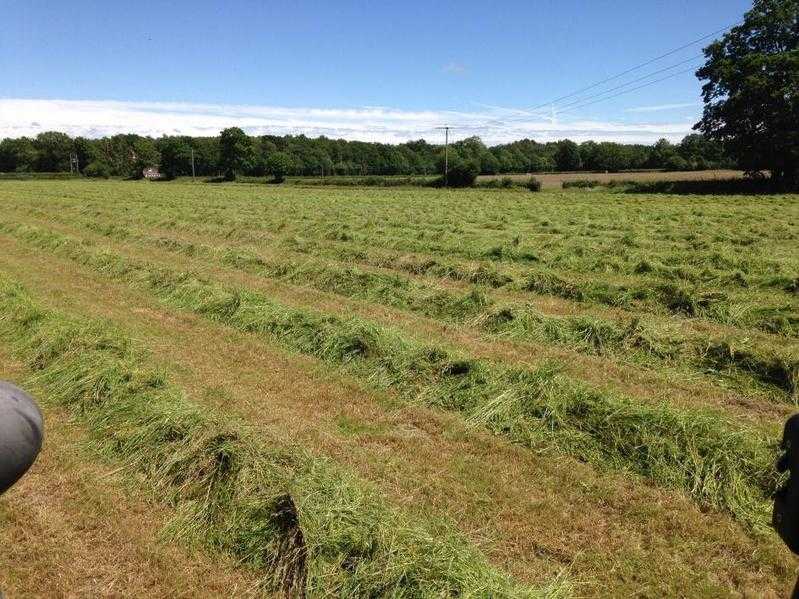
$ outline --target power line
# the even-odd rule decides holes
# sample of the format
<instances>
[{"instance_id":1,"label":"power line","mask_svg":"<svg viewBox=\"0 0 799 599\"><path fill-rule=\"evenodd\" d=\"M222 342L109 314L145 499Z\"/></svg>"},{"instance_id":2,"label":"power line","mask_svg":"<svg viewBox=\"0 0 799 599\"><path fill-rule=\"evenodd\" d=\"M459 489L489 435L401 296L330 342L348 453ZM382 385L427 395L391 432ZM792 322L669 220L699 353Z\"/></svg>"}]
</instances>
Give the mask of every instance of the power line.
<instances>
[{"instance_id":1,"label":"power line","mask_svg":"<svg viewBox=\"0 0 799 599\"><path fill-rule=\"evenodd\" d=\"M582 97L561 106L555 110L555 113L565 112L569 108L606 95L617 90L621 90L640 81L644 81L656 75L666 72L690 62L700 59L703 55L696 55L689 58L639 77L626 82L617 86L601 91L597 93ZM501 123L521 121L536 115L529 114L525 115L519 115L495 121ZM634 89L641 89L639 87Z\"/></svg>"},{"instance_id":2,"label":"power line","mask_svg":"<svg viewBox=\"0 0 799 599\"><path fill-rule=\"evenodd\" d=\"M580 103L587 101L614 91L622 89L628 86L650 78L651 77L683 65L700 59L703 55L696 55L674 64L652 72L627 82L600 92L577 99L562 106L555 111L560 112L561 110Z\"/></svg>"},{"instance_id":3,"label":"power line","mask_svg":"<svg viewBox=\"0 0 799 599\"><path fill-rule=\"evenodd\" d=\"M634 66L622 72L597 82L575 91L555 99L527 109L529 111L537 110L551 105L595 88L608 82L613 81L669 56L670 56L725 31L738 24L741 21L737 21L731 25L719 29L661 55Z\"/></svg>"},{"instance_id":4,"label":"power line","mask_svg":"<svg viewBox=\"0 0 799 599\"><path fill-rule=\"evenodd\" d=\"M633 92L692 71L696 68L696 65L687 69L672 73L666 76L620 92L609 96L600 98L561 110L559 113L570 112L597 103L604 101ZM483 129L489 129L502 130L506 128L508 123L518 119L513 119L497 120L495 119L483 125ZM589 98L603 95L611 89L594 96L589 96ZM649 73L648 77L657 73ZM690 60L696 60L695 57Z\"/></svg>"},{"instance_id":5,"label":"power line","mask_svg":"<svg viewBox=\"0 0 799 599\"><path fill-rule=\"evenodd\" d=\"M614 98L661 82L672 78L696 70L696 65L688 69L683 70L633 88L625 90L607 97L580 104L562 111L560 112L569 112L600 102Z\"/></svg>"}]
</instances>

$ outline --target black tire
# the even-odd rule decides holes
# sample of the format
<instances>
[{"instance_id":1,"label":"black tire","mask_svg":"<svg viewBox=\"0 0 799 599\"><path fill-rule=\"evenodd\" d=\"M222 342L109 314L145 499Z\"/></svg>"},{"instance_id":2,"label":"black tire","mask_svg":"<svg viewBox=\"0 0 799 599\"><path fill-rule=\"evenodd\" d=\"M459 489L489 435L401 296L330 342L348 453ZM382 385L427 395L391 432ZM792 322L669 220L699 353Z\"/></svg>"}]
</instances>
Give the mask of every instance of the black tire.
<instances>
[{"instance_id":1,"label":"black tire","mask_svg":"<svg viewBox=\"0 0 799 599\"><path fill-rule=\"evenodd\" d=\"M20 479L35 461L41 448L43 439L43 418L35 401L23 390L7 382L0 381L0 495Z\"/></svg>"}]
</instances>

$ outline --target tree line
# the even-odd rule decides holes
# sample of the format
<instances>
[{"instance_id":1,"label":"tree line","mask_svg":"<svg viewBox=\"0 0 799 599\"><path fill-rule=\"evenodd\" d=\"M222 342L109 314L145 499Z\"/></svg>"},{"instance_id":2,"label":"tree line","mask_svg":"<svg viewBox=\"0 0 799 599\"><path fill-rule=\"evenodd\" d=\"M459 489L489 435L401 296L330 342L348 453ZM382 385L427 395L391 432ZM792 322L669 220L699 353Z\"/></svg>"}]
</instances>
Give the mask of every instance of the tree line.
<instances>
[{"instance_id":1,"label":"tree line","mask_svg":"<svg viewBox=\"0 0 799 599\"><path fill-rule=\"evenodd\" d=\"M192 157L195 175L203 177L270 176L280 181L284 176L375 175L429 175L443 172L444 146L420 140L399 144L389 144L304 136L248 136L239 128L228 128L215 137L164 136L159 138L122 134L96 139L73 137L57 131L44 132L34 137L8 138L0 141L0 172L68 172L77 165L78 172L88 176L140 178L145 168L156 166L166 178L192 175ZM467 167L482 174L563 171L617 171L642 169L696 170L734 166L719 144L693 133L675 145L664 139L653 145L562 141L542 143L529 139L488 147L476 136L449 144L448 161L451 169Z\"/></svg>"}]
</instances>

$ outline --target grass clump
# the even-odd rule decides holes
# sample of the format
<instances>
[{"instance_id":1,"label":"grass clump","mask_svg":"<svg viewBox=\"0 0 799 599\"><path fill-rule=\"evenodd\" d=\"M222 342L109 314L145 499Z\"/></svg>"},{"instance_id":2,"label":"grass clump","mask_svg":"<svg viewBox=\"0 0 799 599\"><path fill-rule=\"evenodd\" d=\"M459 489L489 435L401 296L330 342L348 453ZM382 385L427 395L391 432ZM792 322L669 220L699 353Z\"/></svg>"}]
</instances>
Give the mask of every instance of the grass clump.
<instances>
[{"instance_id":1,"label":"grass clump","mask_svg":"<svg viewBox=\"0 0 799 599\"><path fill-rule=\"evenodd\" d=\"M524 185L527 190L533 192L540 192L542 188L542 184L540 180L535 177L530 177L525 183Z\"/></svg>"},{"instance_id":2,"label":"grass clump","mask_svg":"<svg viewBox=\"0 0 799 599\"><path fill-rule=\"evenodd\" d=\"M709 345L704 353L704 361L708 364L721 368L735 367L750 372L760 380L774 385L795 397L799 388L799 357L785 353L767 352L746 346L746 342L736 342L729 340L722 340Z\"/></svg>"},{"instance_id":3,"label":"grass clump","mask_svg":"<svg viewBox=\"0 0 799 599\"><path fill-rule=\"evenodd\" d=\"M530 271L524 279L514 284L519 290L555 296L579 302L590 302L626 308L635 307L690 317L704 318L724 324L756 328L766 332L791 337L799 336L799 317L790 305L760 307L750 304L733 302L725 292L692 288L673 283L620 285L593 280L583 281L571 280L547 270ZM645 273L653 268L650 262L641 261L636 268Z\"/></svg>"},{"instance_id":4,"label":"grass clump","mask_svg":"<svg viewBox=\"0 0 799 599\"><path fill-rule=\"evenodd\" d=\"M0 278L0 331L36 373L30 382L46 400L63 406L88 426L95 447L109 459L118 461L152 491L152 497L169 505L177 514L168 531L176 538L191 543L199 541L212 550L227 553L243 565L262 572L264 588L288 596L517 597L545 597L564 591L564 581L544 591L523 587L488 565L484 558L445 523L411 517L387 505L372 488L332 462L310 456L273 438L267 446L239 421L192 404L123 334L102 324L78 322L38 307L19 286ZM335 347L327 341L320 348L340 361L354 346ZM212 312L220 316L230 314L224 309Z\"/></svg>"},{"instance_id":5,"label":"grass clump","mask_svg":"<svg viewBox=\"0 0 799 599\"><path fill-rule=\"evenodd\" d=\"M486 189L512 189L516 184L512 178L507 176L499 178L495 178L479 181L473 186Z\"/></svg>"},{"instance_id":6,"label":"grass clump","mask_svg":"<svg viewBox=\"0 0 799 599\"><path fill-rule=\"evenodd\" d=\"M565 189L575 188L580 189L592 189L603 184L600 180L580 179L577 180L563 181L562 184L562 188Z\"/></svg>"}]
</instances>

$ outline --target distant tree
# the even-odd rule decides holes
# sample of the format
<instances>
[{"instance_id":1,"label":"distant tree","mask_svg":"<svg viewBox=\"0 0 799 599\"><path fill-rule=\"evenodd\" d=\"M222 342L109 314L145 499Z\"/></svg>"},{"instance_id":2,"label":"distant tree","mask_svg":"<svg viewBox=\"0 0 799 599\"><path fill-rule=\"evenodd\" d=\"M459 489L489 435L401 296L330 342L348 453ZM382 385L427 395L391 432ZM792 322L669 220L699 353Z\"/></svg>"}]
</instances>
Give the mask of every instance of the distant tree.
<instances>
[{"instance_id":1,"label":"distant tree","mask_svg":"<svg viewBox=\"0 0 799 599\"><path fill-rule=\"evenodd\" d=\"M154 140L148 137L136 137L131 146L131 152L130 171L126 174L132 178L142 178L144 169L158 166L160 162L160 154L155 144Z\"/></svg>"},{"instance_id":2,"label":"distant tree","mask_svg":"<svg viewBox=\"0 0 799 599\"><path fill-rule=\"evenodd\" d=\"M597 170L596 159L597 143L593 141L586 141L579 145L579 151L582 161L584 170Z\"/></svg>"},{"instance_id":3,"label":"distant tree","mask_svg":"<svg viewBox=\"0 0 799 599\"><path fill-rule=\"evenodd\" d=\"M556 166L553 158L549 156L541 154L535 154L530 159L530 168L531 172L547 172L555 170Z\"/></svg>"},{"instance_id":4,"label":"distant tree","mask_svg":"<svg viewBox=\"0 0 799 599\"><path fill-rule=\"evenodd\" d=\"M563 140L558 143L558 147L555 156L555 161L559 171L572 171L579 170L582 166L582 160L579 148L576 143L570 140Z\"/></svg>"},{"instance_id":5,"label":"distant tree","mask_svg":"<svg viewBox=\"0 0 799 599\"><path fill-rule=\"evenodd\" d=\"M219 158L220 168L224 174L226 180L235 180L238 173L244 172L252 168L255 162L256 157L252 141L240 128L232 127L223 130L220 135L219 142Z\"/></svg>"},{"instance_id":6,"label":"distant tree","mask_svg":"<svg viewBox=\"0 0 799 599\"><path fill-rule=\"evenodd\" d=\"M726 166L727 161L720 143L706 138L700 134L690 134L683 138L677 148L678 155L687 161L689 169L702 170L709 168L715 168Z\"/></svg>"},{"instance_id":7,"label":"distant tree","mask_svg":"<svg viewBox=\"0 0 799 599\"><path fill-rule=\"evenodd\" d=\"M89 163L83 170L84 176L95 178L109 178L111 175L111 169L108 164L96 160Z\"/></svg>"},{"instance_id":8,"label":"distant tree","mask_svg":"<svg viewBox=\"0 0 799 599\"><path fill-rule=\"evenodd\" d=\"M87 166L97 158L97 142L83 137L76 137L73 141L73 146L78 162L78 167L81 172L83 172Z\"/></svg>"},{"instance_id":9,"label":"distant tree","mask_svg":"<svg viewBox=\"0 0 799 599\"><path fill-rule=\"evenodd\" d=\"M697 76L705 82L702 92L705 105L702 120L694 126L709 139L721 142L742 167L749 171L770 170L773 178L789 185L799 185L799 0L755 0L753 7L745 16L742 24L732 28L727 34L704 49L706 64L697 71Z\"/></svg>"},{"instance_id":10,"label":"distant tree","mask_svg":"<svg viewBox=\"0 0 799 599\"><path fill-rule=\"evenodd\" d=\"M497 172L499 164L496 158L485 145L480 138L476 136L472 136L452 144L451 147L461 157L465 160L478 163L481 172L487 174L493 174ZM514 162L525 162L522 156L522 160L511 159Z\"/></svg>"},{"instance_id":11,"label":"distant tree","mask_svg":"<svg viewBox=\"0 0 799 599\"><path fill-rule=\"evenodd\" d=\"M446 179L448 187L468 187L473 185L480 172L480 166L476 158L466 159L456 155L450 162Z\"/></svg>"},{"instance_id":12,"label":"distant tree","mask_svg":"<svg viewBox=\"0 0 799 599\"><path fill-rule=\"evenodd\" d=\"M254 175L258 176L262 176L266 174L266 164L268 156L272 153L278 151L276 145L270 140L268 136L263 136L253 139L254 162L251 170Z\"/></svg>"},{"instance_id":13,"label":"distant tree","mask_svg":"<svg viewBox=\"0 0 799 599\"><path fill-rule=\"evenodd\" d=\"M672 158L676 153L676 149L673 144L664 138L662 138L656 142L652 149L647 166L651 168L665 168Z\"/></svg>"},{"instance_id":14,"label":"distant tree","mask_svg":"<svg viewBox=\"0 0 799 599\"><path fill-rule=\"evenodd\" d=\"M48 135L36 141L25 138L0 140L0 171L67 170L69 151L77 153L81 171L93 162L102 163L110 169L111 176L140 177L143 169L158 164L165 177L191 174L191 151L194 150L195 171L198 176L243 174L265 176L268 172L267 158L278 151L289 157L290 165L283 175L431 174L443 171L443 147L420 140L397 145L351 141L321 137L265 135L250 139L241 130L231 129L222 137L185 137L166 136L156 139L130 134L119 134L98 139L74 138L71 148L58 142L69 140L62 134ZM477 163L482 173L493 174L553 171L559 168L577 169L581 158L582 169L615 171L646 166L663 167L675 152L687 161L689 168L700 168L704 165L725 164L727 160L720 142L692 134L677 147L664 140L654 146L585 142L576 149L571 141L538 143L529 138L489 148L476 136L450 144L451 165L455 165L458 158ZM222 147L226 151L226 160L222 161ZM41 141L42 156L37 148ZM63 164L57 166L60 155Z\"/></svg>"},{"instance_id":15,"label":"distant tree","mask_svg":"<svg viewBox=\"0 0 799 599\"><path fill-rule=\"evenodd\" d=\"M481 161L481 174L495 174L499 172L500 164L499 162L493 153L487 150L483 155Z\"/></svg>"},{"instance_id":16,"label":"distant tree","mask_svg":"<svg viewBox=\"0 0 799 599\"><path fill-rule=\"evenodd\" d=\"M638 144L632 145L626 145L618 144L622 149L626 159L626 164L624 168L629 169L640 169L645 167L649 159L651 148L650 146Z\"/></svg>"},{"instance_id":17,"label":"distant tree","mask_svg":"<svg viewBox=\"0 0 799 599\"><path fill-rule=\"evenodd\" d=\"M663 166L667 171L685 171L690 169L691 167L690 163L678 154L676 152L668 157L665 162Z\"/></svg>"},{"instance_id":18,"label":"distant tree","mask_svg":"<svg viewBox=\"0 0 799 599\"><path fill-rule=\"evenodd\" d=\"M34 142L37 153L37 157L35 169L40 172L64 172L70 170L70 155L73 149L73 140L65 133L54 131L49 131L38 134Z\"/></svg>"},{"instance_id":19,"label":"distant tree","mask_svg":"<svg viewBox=\"0 0 799 599\"><path fill-rule=\"evenodd\" d=\"M152 166L157 166L159 159L158 153L153 140L134 134L119 134L96 141L95 147L96 155L96 160L109 166L112 176L118 176L132 178L141 178L143 169Z\"/></svg>"},{"instance_id":20,"label":"distant tree","mask_svg":"<svg viewBox=\"0 0 799 599\"><path fill-rule=\"evenodd\" d=\"M195 167L196 174L199 176L207 176L219 173L219 147L218 138L212 137L199 137L195 138L191 138L191 145L194 149Z\"/></svg>"},{"instance_id":21,"label":"distant tree","mask_svg":"<svg viewBox=\"0 0 799 599\"><path fill-rule=\"evenodd\" d=\"M192 149L190 143L190 138L172 136L167 138L166 136L157 140L156 144L160 154L160 161L159 168L162 175L168 179L173 179L178 176L191 174L191 157Z\"/></svg>"},{"instance_id":22,"label":"distant tree","mask_svg":"<svg viewBox=\"0 0 799 599\"><path fill-rule=\"evenodd\" d=\"M278 152L274 152L267 157L266 164L266 172L273 177L273 181L277 183L282 183L285 179L286 176L292 168L292 159L290 155L284 152Z\"/></svg>"},{"instance_id":23,"label":"distant tree","mask_svg":"<svg viewBox=\"0 0 799 599\"><path fill-rule=\"evenodd\" d=\"M32 140L26 137L22 137L17 139L5 139L0 142L0 172L33 172L37 163L37 151Z\"/></svg>"},{"instance_id":24,"label":"distant tree","mask_svg":"<svg viewBox=\"0 0 799 599\"><path fill-rule=\"evenodd\" d=\"M509 150L507 146L504 146L497 149L493 152L498 164L497 172L502 173L509 173L514 171L515 161L513 153Z\"/></svg>"},{"instance_id":25,"label":"distant tree","mask_svg":"<svg viewBox=\"0 0 799 599\"><path fill-rule=\"evenodd\" d=\"M593 154L593 158L596 170L611 172L617 172L623 170L628 167L629 161L624 151L624 147L620 144L609 142L603 142L596 145Z\"/></svg>"}]
</instances>

